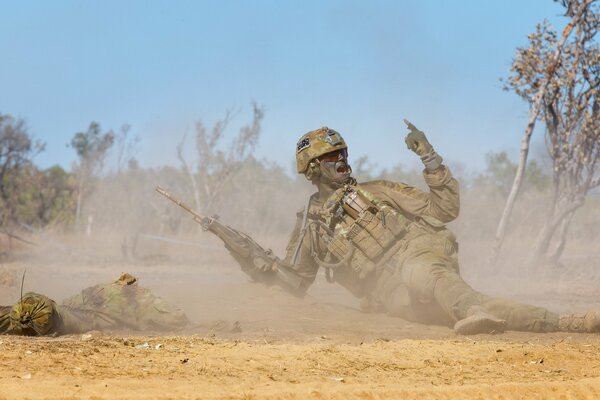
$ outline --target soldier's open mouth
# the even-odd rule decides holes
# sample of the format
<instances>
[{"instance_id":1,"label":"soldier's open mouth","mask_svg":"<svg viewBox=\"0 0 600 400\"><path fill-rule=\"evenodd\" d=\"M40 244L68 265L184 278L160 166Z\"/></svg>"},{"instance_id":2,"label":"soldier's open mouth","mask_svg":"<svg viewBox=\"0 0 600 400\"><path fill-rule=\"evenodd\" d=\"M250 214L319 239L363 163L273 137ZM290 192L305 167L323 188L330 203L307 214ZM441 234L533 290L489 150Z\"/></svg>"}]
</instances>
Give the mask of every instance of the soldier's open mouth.
<instances>
[{"instance_id":1,"label":"soldier's open mouth","mask_svg":"<svg viewBox=\"0 0 600 400\"><path fill-rule=\"evenodd\" d=\"M337 167L336 172L342 174L348 172L348 168L346 164L345 164Z\"/></svg>"}]
</instances>

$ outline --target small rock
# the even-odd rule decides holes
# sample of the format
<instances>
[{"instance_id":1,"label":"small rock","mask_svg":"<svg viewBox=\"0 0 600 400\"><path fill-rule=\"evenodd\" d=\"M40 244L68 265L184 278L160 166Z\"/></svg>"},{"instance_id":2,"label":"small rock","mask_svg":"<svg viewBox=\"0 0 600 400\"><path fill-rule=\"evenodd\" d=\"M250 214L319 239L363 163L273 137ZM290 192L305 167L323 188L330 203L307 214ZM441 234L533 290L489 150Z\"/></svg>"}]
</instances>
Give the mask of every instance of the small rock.
<instances>
[{"instance_id":1,"label":"small rock","mask_svg":"<svg viewBox=\"0 0 600 400\"><path fill-rule=\"evenodd\" d=\"M235 333L240 333L242 332L241 325L239 321L235 321L233 324L233 326L230 330L230 332Z\"/></svg>"},{"instance_id":2,"label":"small rock","mask_svg":"<svg viewBox=\"0 0 600 400\"><path fill-rule=\"evenodd\" d=\"M154 347L155 350L161 349L163 346L162 344L156 344Z\"/></svg>"},{"instance_id":3,"label":"small rock","mask_svg":"<svg viewBox=\"0 0 600 400\"><path fill-rule=\"evenodd\" d=\"M21 375L21 379L31 379L32 375L31 373L27 373L22 376Z\"/></svg>"},{"instance_id":4,"label":"small rock","mask_svg":"<svg viewBox=\"0 0 600 400\"><path fill-rule=\"evenodd\" d=\"M92 339L93 335L88 333L87 334L83 334L81 337L82 342L83 341L87 341Z\"/></svg>"},{"instance_id":5,"label":"small rock","mask_svg":"<svg viewBox=\"0 0 600 400\"><path fill-rule=\"evenodd\" d=\"M136 345L135 346L136 349L146 349L150 348L150 346L146 341L145 343Z\"/></svg>"}]
</instances>

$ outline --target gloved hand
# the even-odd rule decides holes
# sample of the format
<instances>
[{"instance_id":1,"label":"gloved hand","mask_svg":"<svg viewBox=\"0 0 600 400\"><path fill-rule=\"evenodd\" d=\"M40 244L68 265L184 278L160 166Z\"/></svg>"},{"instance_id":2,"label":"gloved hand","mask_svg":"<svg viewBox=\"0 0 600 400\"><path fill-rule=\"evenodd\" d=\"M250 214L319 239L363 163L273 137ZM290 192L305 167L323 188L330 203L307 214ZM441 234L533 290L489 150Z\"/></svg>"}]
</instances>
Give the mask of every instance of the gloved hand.
<instances>
[{"instance_id":1,"label":"gloved hand","mask_svg":"<svg viewBox=\"0 0 600 400\"><path fill-rule=\"evenodd\" d=\"M424 133L416 128L413 124L406 119L404 121L410 131L405 138L405 141L409 150L411 150L421 157L433 150L432 145L428 141Z\"/></svg>"},{"instance_id":2,"label":"gloved hand","mask_svg":"<svg viewBox=\"0 0 600 400\"><path fill-rule=\"evenodd\" d=\"M277 263L276 258L271 259L273 258L257 256L252 258L252 262L254 266L255 270L261 273L271 273L277 271ZM271 250L267 250L269 256L272 254Z\"/></svg>"},{"instance_id":3,"label":"gloved hand","mask_svg":"<svg viewBox=\"0 0 600 400\"><path fill-rule=\"evenodd\" d=\"M441 166L443 160L442 157L437 154L423 132L418 129L405 118L404 121L410 131L405 138L405 142L407 145L408 149L419 155L422 161L425 166L426 170L431 171L435 170Z\"/></svg>"}]
</instances>

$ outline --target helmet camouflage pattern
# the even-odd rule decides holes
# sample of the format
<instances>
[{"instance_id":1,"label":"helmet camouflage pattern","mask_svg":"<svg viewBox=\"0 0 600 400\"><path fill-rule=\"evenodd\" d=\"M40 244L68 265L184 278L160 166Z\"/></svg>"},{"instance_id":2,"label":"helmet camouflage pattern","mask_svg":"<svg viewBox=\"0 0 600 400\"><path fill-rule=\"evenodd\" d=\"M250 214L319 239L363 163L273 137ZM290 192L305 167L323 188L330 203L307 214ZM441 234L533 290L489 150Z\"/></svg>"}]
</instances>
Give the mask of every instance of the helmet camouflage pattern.
<instances>
[{"instance_id":1,"label":"helmet camouflage pattern","mask_svg":"<svg viewBox=\"0 0 600 400\"><path fill-rule=\"evenodd\" d=\"M10 312L10 322L12 326L12 333L24 335L39 336L51 334L55 332L58 327L59 318L54 301L43 295L31 292L24 295L18 303L14 304Z\"/></svg>"},{"instance_id":2,"label":"helmet camouflage pattern","mask_svg":"<svg viewBox=\"0 0 600 400\"><path fill-rule=\"evenodd\" d=\"M338 132L327 127L323 127L305 134L298 140L296 152L297 170L298 173L304 173L307 169L310 161L323 155L334 151L348 148L344 140Z\"/></svg>"}]
</instances>

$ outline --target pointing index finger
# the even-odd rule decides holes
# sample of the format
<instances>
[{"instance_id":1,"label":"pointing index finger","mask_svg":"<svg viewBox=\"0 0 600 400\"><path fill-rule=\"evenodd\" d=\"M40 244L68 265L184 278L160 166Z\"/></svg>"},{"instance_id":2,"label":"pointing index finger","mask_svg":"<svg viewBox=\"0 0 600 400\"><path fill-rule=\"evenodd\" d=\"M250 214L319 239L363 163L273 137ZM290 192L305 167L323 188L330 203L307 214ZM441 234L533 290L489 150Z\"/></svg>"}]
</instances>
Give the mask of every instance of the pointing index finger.
<instances>
[{"instance_id":1,"label":"pointing index finger","mask_svg":"<svg viewBox=\"0 0 600 400\"><path fill-rule=\"evenodd\" d=\"M404 122L411 131L414 130L416 130L416 127L409 121L405 118L403 120Z\"/></svg>"}]
</instances>

